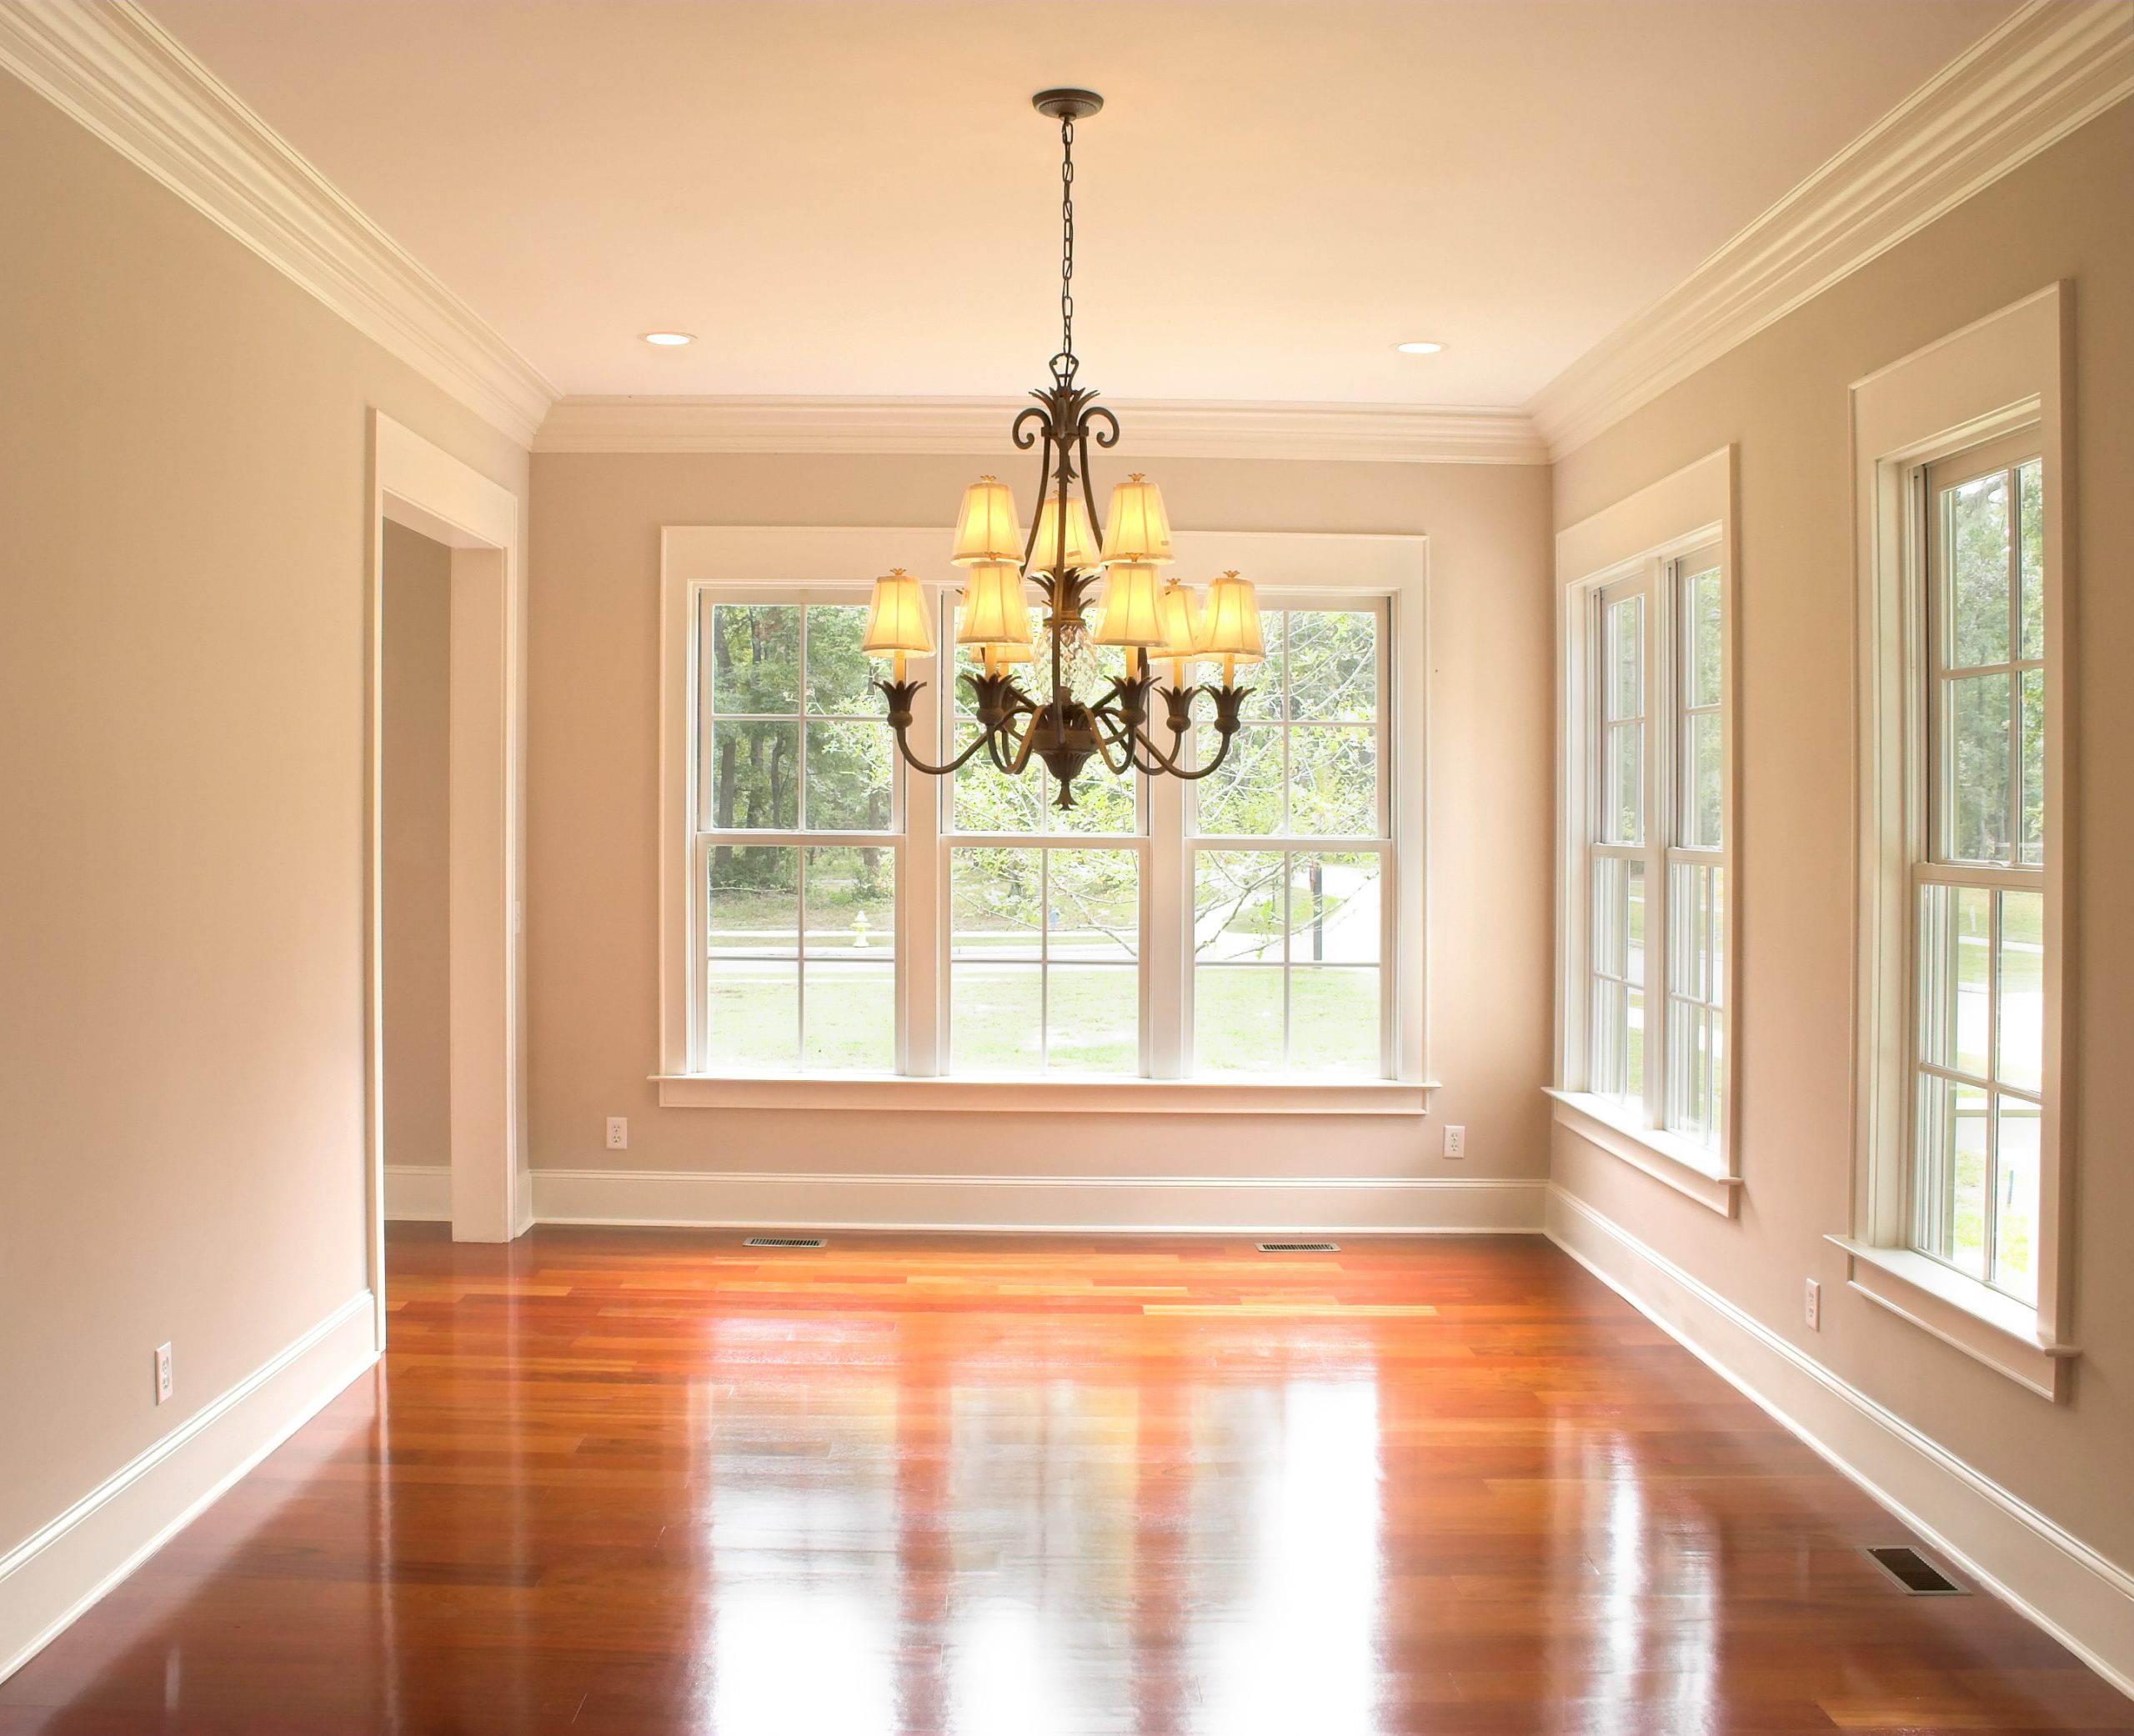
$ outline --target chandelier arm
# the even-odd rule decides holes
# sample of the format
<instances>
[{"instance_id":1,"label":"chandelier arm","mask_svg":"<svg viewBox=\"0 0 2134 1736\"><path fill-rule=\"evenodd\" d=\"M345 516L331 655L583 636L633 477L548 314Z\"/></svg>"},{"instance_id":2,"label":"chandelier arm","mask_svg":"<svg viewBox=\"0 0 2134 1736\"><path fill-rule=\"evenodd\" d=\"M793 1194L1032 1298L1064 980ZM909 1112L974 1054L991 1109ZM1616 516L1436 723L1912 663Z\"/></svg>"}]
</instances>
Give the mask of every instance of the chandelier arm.
<instances>
[{"instance_id":1,"label":"chandelier arm","mask_svg":"<svg viewBox=\"0 0 2134 1736\"><path fill-rule=\"evenodd\" d=\"M1012 762L1032 733L1031 725L1026 724L1020 738L1014 733L1011 725L1014 716L1026 713L1034 719L1039 708L1017 691L1012 695L1015 703L999 728L989 733L989 755L995 767L1004 773L1014 775L1017 768ZM1023 763L1027 763L1027 754L1023 754Z\"/></svg>"},{"instance_id":2,"label":"chandelier arm","mask_svg":"<svg viewBox=\"0 0 2134 1736\"><path fill-rule=\"evenodd\" d=\"M933 765L914 754L909 743L909 732L914 723L913 705L925 683L917 680L883 682L878 679L871 684L884 693L887 703L886 719L894 732L900 757L910 767L930 776L949 776L969 761L994 733L997 726L988 726L984 734L967 747L957 758L943 765Z\"/></svg>"},{"instance_id":3,"label":"chandelier arm","mask_svg":"<svg viewBox=\"0 0 2134 1736\"><path fill-rule=\"evenodd\" d=\"M1090 708L1092 713L1105 725L1115 744L1122 747L1127 765L1145 776L1184 776L1176 760L1165 753L1141 728L1115 712L1108 698ZM1114 763L1109 753L1103 754L1106 765L1115 772L1125 769L1126 766Z\"/></svg>"},{"instance_id":4,"label":"chandelier arm","mask_svg":"<svg viewBox=\"0 0 2134 1736\"><path fill-rule=\"evenodd\" d=\"M1020 776L1027 768L1034 750L1036 733L1034 718L1032 725L1026 728L1019 742L1016 743L1014 751L1002 766L1002 769L1009 776Z\"/></svg>"},{"instance_id":5,"label":"chandelier arm","mask_svg":"<svg viewBox=\"0 0 2134 1736\"><path fill-rule=\"evenodd\" d=\"M1047 413L1041 404L1034 404L1023 408L1014 419L1011 428L1011 439L1018 450L1028 450L1038 443L1041 433L1026 431L1025 423L1032 418L1036 418L1040 433L1047 427ZM1026 543L1025 558L1027 561L1028 546ZM1037 393L1031 393L1034 397L1041 397Z\"/></svg>"},{"instance_id":6,"label":"chandelier arm","mask_svg":"<svg viewBox=\"0 0 2134 1736\"><path fill-rule=\"evenodd\" d=\"M1095 733L1098 754L1108 769L1116 774L1130 768L1146 773L1150 768L1141 765L1135 753L1136 739L1130 727L1102 706L1091 707L1091 715L1100 726ZM1113 749L1119 749L1119 758L1114 759Z\"/></svg>"}]
</instances>

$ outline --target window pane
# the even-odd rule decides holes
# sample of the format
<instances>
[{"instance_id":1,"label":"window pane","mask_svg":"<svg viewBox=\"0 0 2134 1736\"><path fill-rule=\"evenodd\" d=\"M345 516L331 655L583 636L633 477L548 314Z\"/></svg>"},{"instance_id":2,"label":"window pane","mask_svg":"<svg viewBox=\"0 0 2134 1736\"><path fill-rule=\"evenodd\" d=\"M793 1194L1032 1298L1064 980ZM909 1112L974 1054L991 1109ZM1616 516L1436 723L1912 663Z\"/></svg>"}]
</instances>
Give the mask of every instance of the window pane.
<instances>
[{"instance_id":1,"label":"window pane","mask_svg":"<svg viewBox=\"0 0 2134 1736\"><path fill-rule=\"evenodd\" d=\"M2020 795L2021 841L2020 862L2026 866L2043 865L2044 727L2045 673L2040 669L2021 673L2020 721L2022 788Z\"/></svg>"},{"instance_id":2,"label":"window pane","mask_svg":"<svg viewBox=\"0 0 2134 1736\"><path fill-rule=\"evenodd\" d=\"M1922 1074L1920 1123L1921 1245L1976 1277L1985 1278L1985 1223L1986 1154L1986 1093L1977 1088Z\"/></svg>"},{"instance_id":3,"label":"window pane","mask_svg":"<svg viewBox=\"0 0 2134 1736\"><path fill-rule=\"evenodd\" d=\"M953 952L956 958L1039 958L1041 950L1042 852L1035 848L959 848L951 853L950 887Z\"/></svg>"},{"instance_id":4,"label":"window pane","mask_svg":"<svg viewBox=\"0 0 2134 1736\"><path fill-rule=\"evenodd\" d=\"M894 962L895 946L895 863L889 848L870 847L811 847L805 851L806 951L810 954ZM810 1027L814 978L809 977Z\"/></svg>"},{"instance_id":5,"label":"window pane","mask_svg":"<svg viewBox=\"0 0 2134 1736\"><path fill-rule=\"evenodd\" d=\"M792 962L714 957L708 963L706 1003L706 1054L714 1068L792 1068L797 1063L799 1036L799 963Z\"/></svg>"},{"instance_id":6,"label":"window pane","mask_svg":"<svg viewBox=\"0 0 2134 1736\"><path fill-rule=\"evenodd\" d=\"M1610 725L1606 732L1603 801L1600 838L1607 843L1636 843L1643 841L1643 725L1631 723Z\"/></svg>"},{"instance_id":7,"label":"window pane","mask_svg":"<svg viewBox=\"0 0 2134 1736\"><path fill-rule=\"evenodd\" d=\"M1624 1059L1627 1047L1626 1031L1627 992L1621 982L1604 977L1594 979L1590 1044L1589 1088L1598 1095L1620 1098L1624 1093Z\"/></svg>"},{"instance_id":8,"label":"window pane","mask_svg":"<svg viewBox=\"0 0 2134 1736\"><path fill-rule=\"evenodd\" d=\"M1293 969L1290 988L1290 1069L1297 1073L1380 1076L1383 1072L1380 1049L1380 973L1376 968L1305 968Z\"/></svg>"},{"instance_id":9,"label":"window pane","mask_svg":"<svg viewBox=\"0 0 2134 1736\"><path fill-rule=\"evenodd\" d=\"M1047 901L1048 923L1047 957L1055 962L1131 961L1138 953L1139 902L1139 855L1126 850L1061 849L1049 853Z\"/></svg>"},{"instance_id":10,"label":"window pane","mask_svg":"<svg viewBox=\"0 0 2134 1736\"><path fill-rule=\"evenodd\" d=\"M1946 491L1943 495L1949 563L1950 666L1971 668L2009 660L2009 514L2006 473L1996 473Z\"/></svg>"},{"instance_id":11,"label":"window pane","mask_svg":"<svg viewBox=\"0 0 2134 1736\"><path fill-rule=\"evenodd\" d=\"M1686 772L1689 782L1684 799L1684 843L1691 848L1717 849L1723 845L1723 753L1721 715L1715 711L1692 713L1687 718Z\"/></svg>"},{"instance_id":12,"label":"window pane","mask_svg":"<svg viewBox=\"0 0 2134 1736\"><path fill-rule=\"evenodd\" d=\"M1627 894L1628 869L1633 865L1619 858L1596 857L1593 863L1592 968L1595 972L1620 978L1628 977L1630 968Z\"/></svg>"},{"instance_id":13,"label":"window pane","mask_svg":"<svg viewBox=\"0 0 2134 1736\"><path fill-rule=\"evenodd\" d=\"M987 754L980 753L954 774L953 828L965 833L1018 834L1035 832L1039 826L1039 803L1049 797L1049 779L1033 768L1019 777L1009 776L994 766ZM959 753L977 734L974 727L959 731L955 750Z\"/></svg>"},{"instance_id":14,"label":"window pane","mask_svg":"<svg viewBox=\"0 0 2134 1736\"><path fill-rule=\"evenodd\" d=\"M1636 718L1643 715L1642 655L1643 597L1632 595L1608 606L1606 612L1604 651L1606 716L1610 721Z\"/></svg>"},{"instance_id":15,"label":"window pane","mask_svg":"<svg viewBox=\"0 0 2134 1736\"><path fill-rule=\"evenodd\" d=\"M890 958L861 962L849 956L810 962L806 968L804 1065L811 1068L894 1072L895 1068L895 972Z\"/></svg>"},{"instance_id":16,"label":"window pane","mask_svg":"<svg viewBox=\"0 0 2134 1736\"><path fill-rule=\"evenodd\" d=\"M1285 857L1277 852L1196 852L1195 861L1195 953L1200 961L1249 960L1280 964L1283 959Z\"/></svg>"},{"instance_id":17,"label":"window pane","mask_svg":"<svg viewBox=\"0 0 2134 1736\"><path fill-rule=\"evenodd\" d=\"M1295 835L1374 837L1379 834L1375 732L1368 727L1301 727L1290 731L1290 829Z\"/></svg>"},{"instance_id":18,"label":"window pane","mask_svg":"<svg viewBox=\"0 0 2134 1736\"><path fill-rule=\"evenodd\" d=\"M1284 1052L1284 973L1278 968L1216 965L1197 968L1194 978L1195 1070L1197 1073L1270 1074L1281 1071Z\"/></svg>"},{"instance_id":19,"label":"window pane","mask_svg":"<svg viewBox=\"0 0 2134 1736\"><path fill-rule=\"evenodd\" d=\"M1373 854L1322 854L1300 853L1290 858L1290 960L1293 964L1328 963L1375 964L1379 962L1381 928L1379 858Z\"/></svg>"},{"instance_id":20,"label":"window pane","mask_svg":"<svg viewBox=\"0 0 2134 1736\"><path fill-rule=\"evenodd\" d=\"M799 814L799 726L797 723L719 721L714 724L711 829L796 829Z\"/></svg>"},{"instance_id":21,"label":"window pane","mask_svg":"<svg viewBox=\"0 0 2134 1736\"><path fill-rule=\"evenodd\" d=\"M1019 965L957 962L951 969L951 1068L957 1073L1034 1073L1042 1069L1042 968L1035 963Z\"/></svg>"},{"instance_id":22,"label":"window pane","mask_svg":"<svg viewBox=\"0 0 2134 1736\"><path fill-rule=\"evenodd\" d=\"M2041 1089L2044 1008L2042 956L2043 894L2006 893L2000 894L2001 925L1998 966L1998 1052L1994 1075L2001 1083L2034 1091Z\"/></svg>"},{"instance_id":23,"label":"window pane","mask_svg":"<svg viewBox=\"0 0 2134 1736\"><path fill-rule=\"evenodd\" d=\"M800 609L793 605L750 605L718 603L712 608L711 709L714 714L792 714L799 709Z\"/></svg>"},{"instance_id":24,"label":"window pane","mask_svg":"<svg viewBox=\"0 0 2134 1736\"><path fill-rule=\"evenodd\" d=\"M1948 682L1947 718L1953 759L1949 765L1950 849L1954 860L2000 863L2010 860L2010 678L2001 674L1956 678Z\"/></svg>"},{"instance_id":25,"label":"window pane","mask_svg":"<svg viewBox=\"0 0 2134 1736\"><path fill-rule=\"evenodd\" d=\"M1266 660L1261 664L1240 668L1236 672L1238 685L1251 690L1240 708L1240 716L1250 720L1276 720L1286 715L1287 665L1285 649L1291 618L1288 611L1270 609L1262 613L1262 633ZM1202 667L1201 679L1210 686L1221 682L1220 663L1211 663Z\"/></svg>"},{"instance_id":26,"label":"window pane","mask_svg":"<svg viewBox=\"0 0 2134 1736\"><path fill-rule=\"evenodd\" d=\"M1140 1073L1138 972L1130 968L1054 964L1047 978L1049 1067L1054 1071L1132 1074Z\"/></svg>"},{"instance_id":27,"label":"window pane","mask_svg":"<svg viewBox=\"0 0 2134 1736\"><path fill-rule=\"evenodd\" d=\"M1687 666L1686 683L1686 703L1693 707L1711 707L1721 703L1723 673L1721 571L1716 568L1689 575L1684 581Z\"/></svg>"},{"instance_id":28,"label":"window pane","mask_svg":"<svg viewBox=\"0 0 2134 1736\"><path fill-rule=\"evenodd\" d=\"M1929 1063L1981 1078L1986 1077L1991 992L1991 893L1979 888L1930 885L1921 888L1920 1008L1921 1058Z\"/></svg>"},{"instance_id":29,"label":"window pane","mask_svg":"<svg viewBox=\"0 0 2134 1736\"><path fill-rule=\"evenodd\" d=\"M1233 739L1228 758L1217 771L1194 786L1200 833L1217 836L1256 836L1280 834L1285 825L1281 730L1264 725L1242 728ZM1203 766L1212 760L1219 743L1214 730L1204 728L1196 731Z\"/></svg>"},{"instance_id":30,"label":"window pane","mask_svg":"<svg viewBox=\"0 0 2134 1736\"><path fill-rule=\"evenodd\" d=\"M799 850L790 848L717 846L710 851L707 934L709 952L743 952L791 956L798 950Z\"/></svg>"},{"instance_id":31,"label":"window pane","mask_svg":"<svg viewBox=\"0 0 2134 1736\"><path fill-rule=\"evenodd\" d=\"M2019 468L2021 538L2021 656L2027 660L2044 658L2044 578L2042 566L2042 499L2041 460L2033 459Z\"/></svg>"},{"instance_id":32,"label":"window pane","mask_svg":"<svg viewBox=\"0 0 2134 1736\"><path fill-rule=\"evenodd\" d=\"M1667 1126L1672 1130L1703 1141L1716 1143L1719 1018L1709 1008L1696 1003L1676 1001L1669 1003L1668 1093Z\"/></svg>"},{"instance_id":33,"label":"window pane","mask_svg":"<svg viewBox=\"0 0 2134 1736\"><path fill-rule=\"evenodd\" d=\"M2037 1104L2005 1096L1996 1096L1996 1204L1995 1216L1994 1283L2000 1288L2026 1302L2036 1303L2036 1288L2034 1250L2038 1210L2041 1111Z\"/></svg>"},{"instance_id":34,"label":"window pane","mask_svg":"<svg viewBox=\"0 0 2134 1736\"><path fill-rule=\"evenodd\" d=\"M862 649L867 609L862 605L814 605L807 609L807 708L813 713L855 715L879 715L883 702L871 687L876 668Z\"/></svg>"},{"instance_id":35,"label":"window pane","mask_svg":"<svg viewBox=\"0 0 2134 1736\"><path fill-rule=\"evenodd\" d=\"M1717 918L1716 888L1719 870L1692 863L1678 863L1669 865L1668 915L1669 918L1668 973L1671 993L1699 1000L1716 999Z\"/></svg>"},{"instance_id":36,"label":"window pane","mask_svg":"<svg viewBox=\"0 0 2134 1736\"><path fill-rule=\"evenodd\" d=\"M1288 614L1289 717L1324 722L1370 722L1375 718L1377 698L1377 616L1374 612L1293 611Z\"/></svg>"},{"instance_id":37,"label":"window pane","mask_svg":"<svg viewBox=\"0 0 2134 1736\"><path fill-rule=\"evenodd\" d=\"M1058 784L1035 762L1025 775L1043 804L1039 818L1039 829L1057 834L1133 834L1140 830L1136 801L1139 779L1135 773L1115 774L1094 757L1074 784L1075 807L1064 810L1057 805Z\"/></svg>"},{"instance_id":38,"label":"window pane","mask_svg":"<svg viewBox=\"0 0 2134 1736\"><path fill-rule=\"evenodd\" d=\"M806 824L814 830L884 830L891 818L891 770L894 749L888 726L873 722L811 721L807 725Z\"/></svg>"}]
</instances>

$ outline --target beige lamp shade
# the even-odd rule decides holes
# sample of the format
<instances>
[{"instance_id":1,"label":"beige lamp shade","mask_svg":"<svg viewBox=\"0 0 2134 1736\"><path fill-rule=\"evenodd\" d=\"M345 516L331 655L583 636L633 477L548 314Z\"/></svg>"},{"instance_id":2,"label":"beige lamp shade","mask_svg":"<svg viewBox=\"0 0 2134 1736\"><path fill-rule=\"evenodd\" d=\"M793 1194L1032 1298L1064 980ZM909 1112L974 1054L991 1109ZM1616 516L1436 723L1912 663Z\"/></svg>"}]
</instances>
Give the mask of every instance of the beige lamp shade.
<instances>
[{"instance_id":1,"label":"beige lamp shade","mask_svg":"<svg viewBox=\"0 0 2134 1736\"><path fill-rule=\"evenodd\" d=\"M1201 628L1200 612L1198 598L1190 588L1174 580L1165 585L1158 598L1159 615L1164 628L1164 641L1155 654L1172 663L1174 685L1181 683L1184 664L1197 659Z\"/></svg>"},{"instance_id":2,"label":"beige lamp shade","mask_svg":"<svg viewBox=\"0 0 2134 1736\"><path fill-rule=\"evenodd\" d=\"M1115 485L1110 496L1104 544L1105 558L1110 562L1170 563L1174 558L1167 515L1158 486L1137 472L1127 481Z\"/></svg>"},{"instance_id":3,"label":"beige lamp shade","mask_svg":"<svg viewBox=\"0 0 2134 1736\"><path fill-rule=\"evenodd\" d=\"M1107 583L1101 616L1094 638L1098 644L1149 648L1162 647L1166 637L1159 605L1160 573L1154 564L1144 563L1115 563L1106 568Z\"/></svg>"},{"instance_id":4,"label":"beige lamp shade","mask_svg":"<svg viewBox=\"0 0 2134 1736\"><path fill-rule=\"evenodd\" d=\"M934 642L920 582L899 568L874 581L862 648L869 656L901 656L907 653L924 654L933 652Z\"/></svg>"},{"instance_id":5,"label":"beige lamp shade","mask_svg":"<svg viewBox=\"0 0 2134 1736\"><path fill-rule=\"evenodd\" d=\"M1007 484L985 474L966 489L956 533L953 562L960 565L1004 561L1020 563L1022 547L1012 493Z\"/></svg>"},{"instance_id":6,"label":"beige lamp shade","mask_svg":"<svg viewBox=\"0 0 2134 1736\"><path fill-rule=\"evenodd\" d=\"M958 645L1013 644L1028 643L1030 630L1019 565L1012 560L975 563L968 566L956 637Z\"/></svg>"},{"instance_id":7,"label":"beige lamp shade","mask_svg":"<svg viewBox=\"0 0 2134 1736\"><path fill-rule=\"evenodd\" d=\"M1104 558L1080 496L1070 495L1067 516L1064 566L1068 572L1095 569ZM1049 573L1054 571L1059 541L1059 504L1057 493L1048 493L1042 503L1036 536L1031 549L1030 570Z\"/></svg>"},{"instance_id":8,"label":"beige lamp shade","mask_svg":"<svg viewBox=\"0 0 2134 1736\"><path fill-rule=\"evenodd\" d=\"M984 663L990 670L1012 664L1026 664L1036 662L1036 650L1028 640L1019 643L993 643L971 647L972 661Z\"/></svg>"},{"instance_id":9,"label":"beige lamp shade","mask_svg":"<svg viewBox=\"0 0 2134 1736\"><path fill-rule=\"evenodd\" d=\"M1257 663L1265 660L1265 648L1254 586L1232 570L1211 582L1202 616L1200 636L1196 642L1200 656L1220 657L1235 664Z\"/></svg>"}]
</instances>

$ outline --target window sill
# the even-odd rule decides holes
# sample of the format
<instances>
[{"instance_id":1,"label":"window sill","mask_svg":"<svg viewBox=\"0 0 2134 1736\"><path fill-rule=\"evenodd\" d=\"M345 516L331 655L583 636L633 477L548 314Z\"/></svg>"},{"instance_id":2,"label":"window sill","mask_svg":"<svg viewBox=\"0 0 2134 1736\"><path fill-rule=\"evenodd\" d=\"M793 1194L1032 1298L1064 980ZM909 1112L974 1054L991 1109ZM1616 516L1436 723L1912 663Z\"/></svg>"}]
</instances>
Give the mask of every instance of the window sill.
<instances>
[{"instance_id":1,"label":"window sill","mask_svg":"<svg viewBox=\"0 0 2134 1736\"><path fill-rule=\"evenodd\" d=\"M1631 1123L1603 1098L1545 1088L1545 1094L1552 1100L1555 1122L1599 1148L1725 1218L1734 1218L1742 1180L1717 1173L1716 1154L1677 1136Z\"/></svg>"},{"instance_id":2,"label":"window sill","mask_svg":"<svg viewBox=\"0 0 2134 1736\"><path fill-rule=\"evenodd\" d=\"M2065 1395L2069 1366L2080 1350L2047 1339L2036 1311L1921 1253L1909 1249L1873 1246L1833 1234L1826 1238L1847 1253L1849 1285L1880 1305L2050 1400L2057 1402Z\"/></svg>"},{"instance_id":3,"label":"window sill","mask_svg":"<svg viewBox=\"0 0 2134 1736\"><path fill-rule=\"evenodd\" d=\"M1142 1114L1423 1116L1435 1083L1386 1081L1230 1081L1130 1078L1071 1080L1054 1077L963 1078L805 1074L733 1076L653 1075L662 1107L712 1108Z\"/></svg>"}]
</instances>

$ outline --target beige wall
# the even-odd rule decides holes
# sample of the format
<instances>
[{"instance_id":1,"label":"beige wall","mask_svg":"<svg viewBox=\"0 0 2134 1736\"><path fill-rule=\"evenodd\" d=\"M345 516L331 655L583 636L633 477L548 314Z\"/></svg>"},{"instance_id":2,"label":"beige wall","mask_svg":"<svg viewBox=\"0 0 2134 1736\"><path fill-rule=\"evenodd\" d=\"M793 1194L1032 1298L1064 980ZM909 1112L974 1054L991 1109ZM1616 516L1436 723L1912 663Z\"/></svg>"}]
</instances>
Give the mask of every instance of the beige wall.
<instances>
[{"instance_id":1,"label":"beige wall","mask_svg":"<svg viewBox=\"0 0 2134 1736\"><path fill-rule=\"evenodd\" d=\"M1240 530L1427 533L1430 539L1431 1068L1443 1083L1432 1118L1467 1126L1470 1158L1445 1165L1435 1128L1395 1120L1183 1122L1126 1127L1102 1119L659 1110L646 1077L658 1069L656 788L660 528L687 523L905 525L945 523L979 462L964 458L538 454L534 461L529 693L529 912L531 1143L535 1168L953 1173L1539 1176L1545 1162L1545 1122L1535 1088L1548 1068L1550 775L1547 472L1538 468L1165 460L1153 466L1180 526ZM629 1151L603 1149L604 1117L630 1117Z\"/></svg>"},{"instance_id":2,"label":"beige wall","mask_svg":"<svg viewBox=\"0 0 2134 1736\"><path fill-rule=\"evenodd\" d=\"M380 718L384 1161L391 1166L444 1166L450 1155L449 811L451 555L447 547L388 521L383 546Z\"/></svg>"},{"instance_id":3,"label":"beige wall","mask_svg":"<svg viewBox=\"0 0 2134 1736\"><path fill-rule=\"evenodd\" d=\"M363 1289L365 1279L363 939L368 408L374 405L522 492L525 457L19 83L0 79L0 233L8 237L0 317L0 1551L20 1540ZM176 1402L152 1405L151 1351L173 1342Z\"/></svg>"},{"instance_id":4,"label":"beige wall","mask_svg":"<svg viewBox=\"0 0 2134 1736\"><path fill-rule=\"evenodd\" d=\"M2134 907L2124 895L2134 824L2125 788L2127 744L2134 740L2134 598L2126 554L2134 539L2134 238L2125 195L2134 182L2134 103L2121 107L1564 460L1556 469L1556 523L1566 526L1730 441L1740 451L1742 1003L1738 1061L1746 1194L1741 1221L1726 1223L1560 1129L1553 1153L1556 1179L1842 1376L2121 1564L2134 1567L2134 1175L2126 1129L2133 1122ZM1847 1228L1851 1154L1854 578L1849 383L2062 277L2076 285L2077 752L2079 992L2071 1010L2076 1151L2076 1338L2084 1348L2071 1403L2056 1408L1846 1289L1843 1255L1821 1238ZM1803 1281L1825 1284L1821 1333L1803 1325Z\"/></svg>"}]
</instances>

